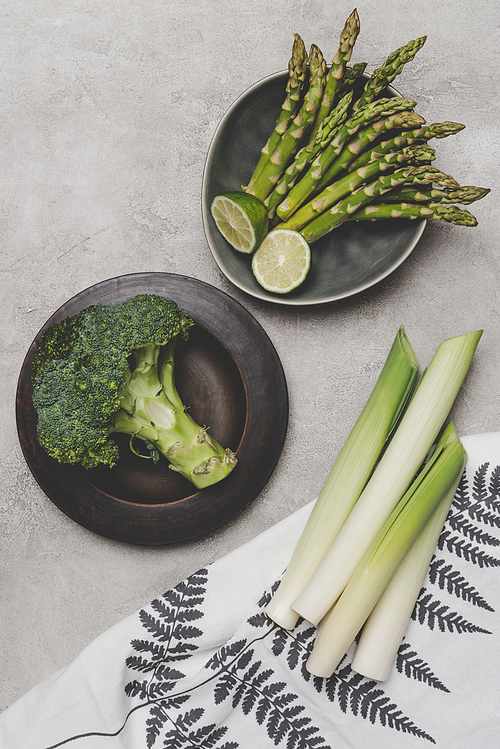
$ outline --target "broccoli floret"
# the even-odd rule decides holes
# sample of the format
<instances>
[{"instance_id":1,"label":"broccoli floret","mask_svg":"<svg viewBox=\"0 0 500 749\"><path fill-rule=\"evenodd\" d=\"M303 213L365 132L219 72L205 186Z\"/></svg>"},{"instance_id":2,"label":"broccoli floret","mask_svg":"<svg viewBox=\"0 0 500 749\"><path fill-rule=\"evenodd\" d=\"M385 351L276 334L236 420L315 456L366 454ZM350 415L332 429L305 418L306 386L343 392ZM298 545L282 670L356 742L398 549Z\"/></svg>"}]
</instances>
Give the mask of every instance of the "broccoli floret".
<instances>
[{"instance_id":1,"label":"broccoli floret","mask_svg":"<svg viewBox=\"0 0 500 749\"><path fill-rule=\"evenodd\" d=\"M110 437L115 431L130 435L130 446L133 453L156 460L160 452L166 456L172 469L181 473L198 488L212 484L226 476L237 462L234 453L224 449L188 416L176 389L174 377L175 344L179 337L186 340L194 323L175 302L156 295L144 294L116 305L95 305L52 326L42 334L38 343L32 367L33 404L38 416L37 433L39 442L49 455L61 463L79 464L88 469L101 464L114 467L119 457L118 445ZM134 446L135 437L146 443L147 455L137 451Z\"/></svg>"}]
</instances>

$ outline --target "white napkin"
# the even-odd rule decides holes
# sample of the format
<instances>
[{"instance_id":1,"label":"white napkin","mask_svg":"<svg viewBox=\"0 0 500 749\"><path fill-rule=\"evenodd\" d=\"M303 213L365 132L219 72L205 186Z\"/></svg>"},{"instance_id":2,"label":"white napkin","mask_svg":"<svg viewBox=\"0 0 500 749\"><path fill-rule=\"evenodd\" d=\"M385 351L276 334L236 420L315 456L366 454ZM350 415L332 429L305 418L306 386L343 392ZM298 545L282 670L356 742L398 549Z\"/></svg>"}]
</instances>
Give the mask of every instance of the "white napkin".
<instances>
[{"instance_id":1,"label":"white napkin","mask_svg":"<svg viewBox=\"0 0 500 749\"><path fill-rule=\"evenodd\" d=\"M201 570L97 638L69 666L42 682L0 715L0 749L53 749L64 746L74 749L194 749L253 749L276 746L291 749L402 749L433 744L441 749L498 749L500 741L500 432L463 438L470 459L390 678L382 684L368 680L350 670L350 652L330 679L311 678L303 667L315 633L309 624L301 621L292 632L283 632L263 614L262 608L287 564L312 507L312 503L207 568Z\"/></svg>"}]
</instances>

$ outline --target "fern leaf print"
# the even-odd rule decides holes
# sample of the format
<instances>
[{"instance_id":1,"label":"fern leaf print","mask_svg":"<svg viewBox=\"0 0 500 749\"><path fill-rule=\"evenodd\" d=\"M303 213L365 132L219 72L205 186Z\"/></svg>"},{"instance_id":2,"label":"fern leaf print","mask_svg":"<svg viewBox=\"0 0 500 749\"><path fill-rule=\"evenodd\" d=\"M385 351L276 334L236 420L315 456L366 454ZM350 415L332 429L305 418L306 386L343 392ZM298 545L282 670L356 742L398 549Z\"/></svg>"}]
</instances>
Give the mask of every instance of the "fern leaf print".
<instances>
[{"instance_id":1,"label":"fern leaf print","mask_svg":"<svg viewBox=\"0 0 500 749\"><path fill-rule=\"evenodd\" d=\"M399 673L403 673L408 677L416 680L436 689L446 692L450 691L437 677L426 663L420 658L415 650L411 649L410 644L404 641L398 650L395 667Z\"/></svg>"},{"instance_id":2,"label":"fern leaf print","mask_svg":"<svg viewBox=\"0 0 500 749\"><path fill-rule=\"evenodd\" d=\"M448 631L458 633L476 633L491 634L490 632L471 622L458 613L450 610L448 606L435 599L424 587L421 591L413 613L413 618L421 624L426 624L432 630L437 629L442 632Z\"/></svg>"},{"instance_id":3,"label":"fern leaf print","mask_svg":"<svg viewBox=\"0 0 500 749\"><path fill-rule=\"evenodd\" d=\"M458 570L454 569L451 563L447 563L442 559L433 558L429 570L429 580L431 584L437 584L441 590L445 590L449 593L454 595L479 607L491 611L495 611L488 603Z\"/></svg>"},{"instance_id":4,"label":"fern leaf print","mask_svg":"<svg viewBox=\"0 0 500 749\"><path fill-rule=\"evenodd\" d=\"M498 466L493 469L488 481L489 463L482 463L474 472L471 488L464 473L438 544L438 552L447 552L447 559L436 557L431 562L428 579L431 586L435 586L453 596L492 613L493 607L467 578L467 572L457 566L457 560L462 560L475 567L485 569L500 567L500 535L494 533L495 529L500 529L500 470ZM447 630L461 633L490 633L486 629L469 622L459 614L452 612L446 604L424 589L420 595L412 617L432 629L437 626L441 631Z\"/></svg>"}]
</instances>

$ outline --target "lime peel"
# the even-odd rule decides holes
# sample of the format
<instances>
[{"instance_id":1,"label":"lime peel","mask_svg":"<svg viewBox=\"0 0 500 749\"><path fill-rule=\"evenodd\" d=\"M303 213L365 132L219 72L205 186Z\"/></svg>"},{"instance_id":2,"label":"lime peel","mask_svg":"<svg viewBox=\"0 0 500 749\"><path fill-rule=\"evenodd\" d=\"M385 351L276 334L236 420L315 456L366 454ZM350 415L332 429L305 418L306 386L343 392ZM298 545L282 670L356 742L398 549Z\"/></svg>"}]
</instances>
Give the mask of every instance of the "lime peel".
<instances>
[{"instance_id":1,"label":"lime peel","mask_svg":"<svg viewBox=\"0 0 500 749\"><path fill-rule=\"evenodd\" d=\"M263 203L253 195L242 192L228 192L216 196L213 200L211 206L211 214L219 231L234 249L245 254L250 254L258 248L268 232L268 219L267 210Z\"/></svg>"}]
</instances>

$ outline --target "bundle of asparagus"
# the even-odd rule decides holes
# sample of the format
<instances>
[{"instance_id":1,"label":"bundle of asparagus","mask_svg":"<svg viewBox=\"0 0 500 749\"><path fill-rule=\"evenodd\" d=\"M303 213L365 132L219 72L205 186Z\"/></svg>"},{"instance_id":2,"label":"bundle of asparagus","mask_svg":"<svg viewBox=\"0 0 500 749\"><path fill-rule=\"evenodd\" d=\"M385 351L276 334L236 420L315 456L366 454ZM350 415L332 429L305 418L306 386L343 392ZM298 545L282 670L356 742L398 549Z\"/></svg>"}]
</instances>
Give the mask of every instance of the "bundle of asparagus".
<instances>
[{"instance_id":1,"label":"bundle of asparagus","mask_svg":"<svg viewBox=\"0 0 500 749\"><path fill-rule=\"evenodd\" d=\"M416 101L388 94L388 87L424 45L426 36L415 39L391 53L384 63L369 76L364 75L366 63L348 66L360 28L358 12L354 10L346 21L335 56L328 67L319 46L313 44L308 55L303 40L295 33L284 103L271 135L262 149L257 166L244 191L262 201L267 209L270 227L298 230L310 245L345 221L405 218L433 218L465 226L477 226L477 219L463 207L485 196L490 189L471 186L463 187L452 177L431 166L437 152L427 143L432 139L440 139L459 133L465 125L447 121L427 125L425 119L415 112Z\"/></svg>"}]
</instances>

